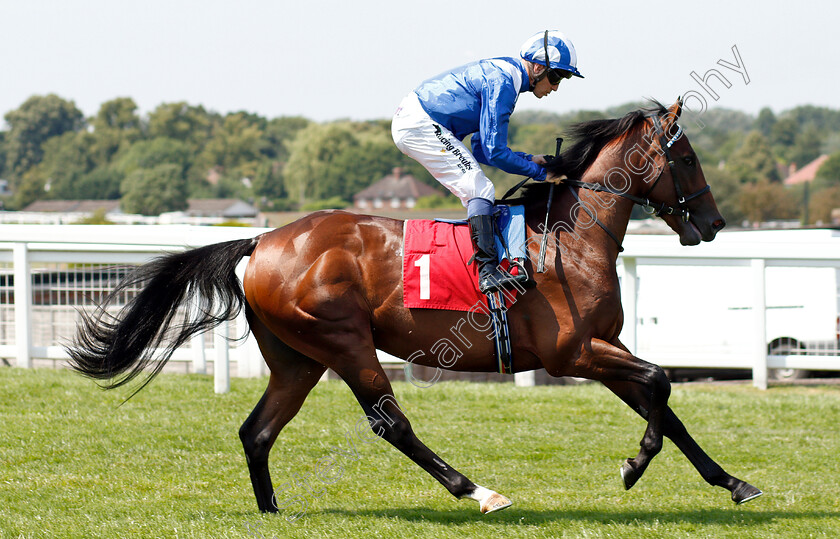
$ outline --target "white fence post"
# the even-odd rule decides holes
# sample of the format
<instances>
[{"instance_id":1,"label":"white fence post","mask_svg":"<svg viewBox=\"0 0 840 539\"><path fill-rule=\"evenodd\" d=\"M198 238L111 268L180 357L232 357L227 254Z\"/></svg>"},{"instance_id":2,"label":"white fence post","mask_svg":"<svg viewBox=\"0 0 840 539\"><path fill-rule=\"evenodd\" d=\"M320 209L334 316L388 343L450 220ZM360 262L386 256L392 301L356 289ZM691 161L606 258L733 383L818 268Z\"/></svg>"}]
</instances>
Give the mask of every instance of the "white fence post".
<instances>
[{"instance_id":1,"label":"white fence post","mask_svg":"<svg viewBox=\"0 0 840 539\"><path fill-rule=\"evenodd\" d=\"M199 333L191 337L190 344L192 355L193 372L197 374L207 374L205 343L205 333ZM190 316L194 318L199 317L199 309L197 304L193 303L190 309Z\"/></svg>"},{"instance_id":2,"label":"white fence post","mask_svg":"<svg viewBox=\"0 0 840 539\"><path fill-rule=\"evenodd\" d=\"M24 368L32 368L31 346L32 342L31 325L32 286L28 247L27 243L15 243L13 255L14 275L14 295L15 301L14 305L15 321L15 342L17 359L16 366Z\"/></svg>"},{"instance_id":3,"label":"white fence post","mask_svg":"<svg viewBox=\"0 0 840 539\"><path fill-rule=\"evenodd\" d=\"M766 263L764 259L755 259L751 261L753 284L754 337L753 346L753 385L760 389L767 389L768 372L767 365L766 315L766 295L765 272Z\"/></svg>"},{"instance_id":4,"label":"white fence post","mask_svg":"<svg viewBox=\"0 0 840 539\"><path fill-rule=\"evenodd\" d=\"M624 326L621 333L621 341L634 356L637 352L637 301L638 297L637 284L637 261L635 257L623 257L623 270L621 286L621 301L624 314Z\"/></svg>"},{"instance_id":5,"label":"white fence post","mask_svg":"<svg viewBox=\"0 0 840 539\"><path fill-rule=\"evenodd\" d=\"M214 387L215 393L227 393L230 389L229 350L228 332L230 323L226 321L217 327L214 336L215 359L214 362Z\"/></svg>"},{"instance_id":6,"label":"white fence post","mask_svg":"<svg viewBox=\"0 0 840 539\"><path fill-rule=\"evenodd\" d=\"M240 342L235 351L237 364L237 377L258 377L263 375L263 367L264 363L259 346L253 333L249 333L245 340ZM237 331L240 333L247 331L247 322L243 313L237 320Z\"/></svg>"},{"instance_id":7,"label":"white fence post","mask_svg":"<svg viewBox=\"0 0 840 539\"><path fill-rule=\"evenodd\" d=\"M205 338L204 333L195 334L191 339L191 346L192 354L193 372L197 374L206 374L207 372L205 344Z\"/></svg>"},{"instance_id":8,"label":"white fence post","mask_svg":"<svg viewBox=\"0 0 840 539\"><path fill-rule=\"evenodd\" d=\"M514 374L515 387L530 387L535 386L535 371L526 371L520 372Z\"/></svg>"}]
</instances>

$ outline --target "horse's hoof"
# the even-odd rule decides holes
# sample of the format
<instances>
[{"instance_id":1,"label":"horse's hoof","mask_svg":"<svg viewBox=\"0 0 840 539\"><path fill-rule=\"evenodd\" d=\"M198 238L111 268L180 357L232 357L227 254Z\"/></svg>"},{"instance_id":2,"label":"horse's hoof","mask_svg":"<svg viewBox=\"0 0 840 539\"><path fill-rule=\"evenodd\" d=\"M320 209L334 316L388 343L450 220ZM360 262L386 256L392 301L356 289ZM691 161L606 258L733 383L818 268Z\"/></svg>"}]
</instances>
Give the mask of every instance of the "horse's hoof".
<instances>
[{"instance_id":1,"label":"horse's hoof","mask_svg":"<svg viewBox=\"0 0 840 539\"><path fill-rule=\"evenodd\" d=\"M625 489L628 490L632 488L638 480L640 476L636 471L630 464L630 459L627 459L620 468L620 472L624 485Z\"/></svg>"},{"instance_id":2,"label":"horse's hoof","mask_svg":"<svg viewBox=\"0 0 840 539\"><path fill-rule=\"evenodd\" d=\"M494 493L481 502L480 511L484 514L501 510L511 506L513 502L504 496L494 492Z\"/></svg>"},{"instance_id":3,"label":"horse's hoof","mask_svg":"<svg viewBox=\"0 0 840 539\"><path fill-rule=\"evenodd\" d=\"M755 487L745 482L742 482L732 493L732 500L739 505L754 499L762 495L764 493Z\"/></svg>"}]
</instances>

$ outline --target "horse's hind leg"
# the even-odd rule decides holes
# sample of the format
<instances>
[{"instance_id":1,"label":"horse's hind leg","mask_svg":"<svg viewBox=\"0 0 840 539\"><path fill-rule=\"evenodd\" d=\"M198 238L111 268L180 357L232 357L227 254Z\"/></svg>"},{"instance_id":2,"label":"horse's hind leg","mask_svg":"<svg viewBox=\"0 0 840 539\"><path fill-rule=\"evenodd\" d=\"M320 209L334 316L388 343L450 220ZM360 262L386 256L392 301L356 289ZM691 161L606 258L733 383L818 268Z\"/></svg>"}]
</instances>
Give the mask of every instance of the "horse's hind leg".
<instances>
[{"instance_id":1,"label":"horse's hind leg","mask_svg":"<svg viewBox=\"0 0 840 539\"><path fill-rule=\"evenodd\" d=\"M732 499L735 503L740 504L760 496L762 492L755 487L726 473L714 460L710 458L689 434L683 424L669 406L666 411L663 423L663 434L673 441L678 448L682 451L708 484L725 488L731 492ZM629 382L620 382L612 381L603 383L632 408L642 415L640 411L650 407L649 400L642 386ZM626 487L631 488L632 484Z\"/></svg>"},{"instance_id":2,"label":"horse's hind leg","mask_svg":"<svg viewBox=\"0 0 840 539\"><path fill-rule=\"evenodd\" d=\"M268 465L269 452L279 432L298 412L307 396L327 368L291 349L276 337L249 312L249 322L261 349L263 355L271 370L271 374L267 388L257 405L241 427L239 433L244 449L251 479L259 509L263 512L276 512L278 509L273 499L273 488Z\"/></svg>"},{"instance_id":3,"label":"horse's hind leg","mask_svg":"<svg viewBox=\"0 0 840 539\"><path fill-rule=\"evenodd\" d=\"M345 381L354 393L365 413L373 431L393 445L442 484L450 493L459 498L470 498L479 502L481 512L486 513L506 508L511 505L510 500L494 491L478 486L447 464L417 438L408 420L396 401L389 381L375 355L375 351L372 346L354 357L364 359L330 365Z\"/></svg>"}]
</instances>

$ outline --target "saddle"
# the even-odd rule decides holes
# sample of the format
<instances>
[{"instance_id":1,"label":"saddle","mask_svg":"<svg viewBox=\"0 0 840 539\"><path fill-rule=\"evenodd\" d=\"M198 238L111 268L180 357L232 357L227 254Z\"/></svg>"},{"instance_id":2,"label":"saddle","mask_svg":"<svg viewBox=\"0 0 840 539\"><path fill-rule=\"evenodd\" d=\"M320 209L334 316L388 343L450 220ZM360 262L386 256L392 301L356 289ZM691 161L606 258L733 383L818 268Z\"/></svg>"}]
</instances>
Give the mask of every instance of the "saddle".
<instances>
[{"instance_id":1,"label":"saddle","mask_svg":"<svg viewBox=\"0 0 840 539\"><path fill-rule=\"evenodd\" d=\"M406 220L404 231L403 260L403 299L405 307L452 310L484 313L492 318L499 373L512 373L511 347L506 312L524 290L515 288L484 294L479 291L477 265L472 263L473 247L467 222L462 220ZM497 217L497 248L501 267L515 275L525 271L524 261L527 256L523 206L498 205L495 213Z\"/></svg>"}]
</instances>

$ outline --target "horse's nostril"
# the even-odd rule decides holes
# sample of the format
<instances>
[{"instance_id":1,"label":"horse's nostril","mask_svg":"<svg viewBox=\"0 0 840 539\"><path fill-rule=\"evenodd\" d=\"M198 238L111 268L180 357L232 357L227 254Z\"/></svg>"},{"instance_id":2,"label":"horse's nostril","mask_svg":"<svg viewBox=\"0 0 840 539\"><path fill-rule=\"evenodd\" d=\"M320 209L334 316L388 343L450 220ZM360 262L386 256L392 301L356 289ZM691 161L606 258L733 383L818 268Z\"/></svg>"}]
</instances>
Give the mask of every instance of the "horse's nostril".
<instances>
[{"instance_id":1,"label":"horse's nostril","mask_svg":"<svg viewBox=\"0 0 840 539\"><path fill-rule=\"evenodd\" d=\"M726 223L724 219L720 219L715 221L714 221L712 225L715 231L718 231L722 229L726 226Z\"/></svg>"}]
</instances>

